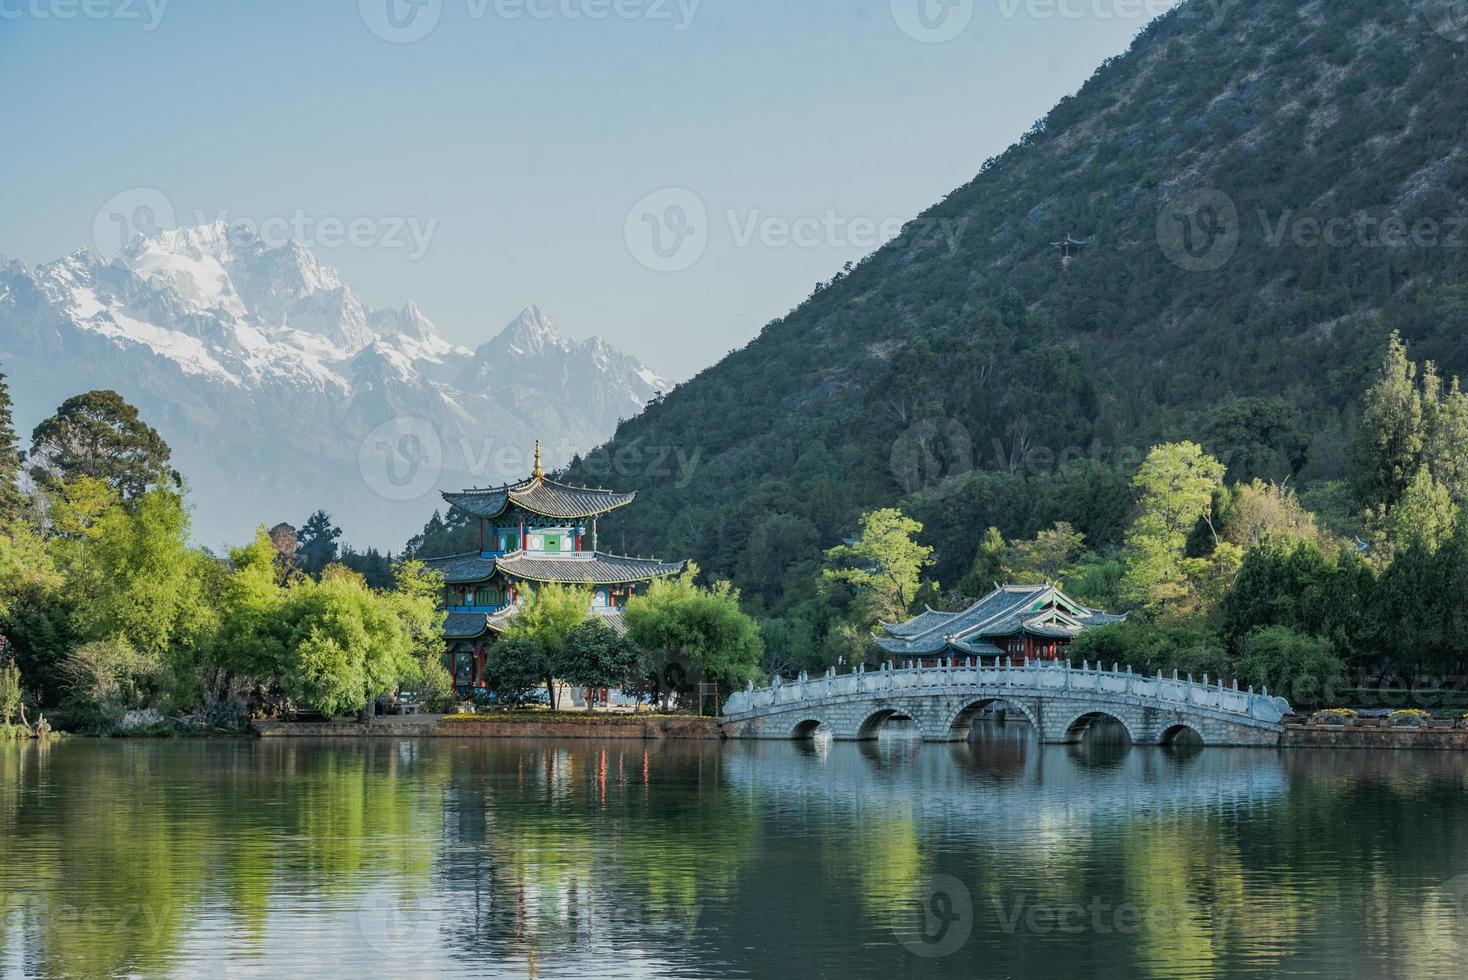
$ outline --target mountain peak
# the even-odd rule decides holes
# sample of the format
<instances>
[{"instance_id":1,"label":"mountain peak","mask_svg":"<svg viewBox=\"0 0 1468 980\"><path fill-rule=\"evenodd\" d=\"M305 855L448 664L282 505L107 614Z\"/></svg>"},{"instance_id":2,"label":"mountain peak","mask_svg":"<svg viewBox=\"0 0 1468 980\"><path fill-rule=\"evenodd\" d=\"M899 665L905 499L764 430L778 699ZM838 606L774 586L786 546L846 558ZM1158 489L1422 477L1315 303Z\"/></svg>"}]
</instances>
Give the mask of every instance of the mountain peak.
<instances>
[{"instance_id":1,"label":"mountain peak","mask_svg":"<svg viewBox=\"0 0 1468 980\"><path fill-rule=\"evenodd\" d=\"M518 356L537 356L552 348L570 349L567 340L561 336L553 320L536 304L526 308L499 333L487 346L502 352Z\"/></svg>"}]
</instances>

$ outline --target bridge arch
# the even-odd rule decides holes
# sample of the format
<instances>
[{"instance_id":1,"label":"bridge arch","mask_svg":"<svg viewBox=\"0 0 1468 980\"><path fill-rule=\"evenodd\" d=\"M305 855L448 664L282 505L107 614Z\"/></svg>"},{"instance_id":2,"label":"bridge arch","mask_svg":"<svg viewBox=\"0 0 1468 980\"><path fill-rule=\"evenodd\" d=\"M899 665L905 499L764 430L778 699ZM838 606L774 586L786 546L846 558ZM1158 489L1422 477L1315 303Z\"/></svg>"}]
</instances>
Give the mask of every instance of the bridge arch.
<instances>
[{"instance_id":1,"label":"bridge arch","mask_svg":"<svg viewBox=\"0 0 1468 980\"><path fill-rule=\"evenodd\" d=\"M1093 707L1078 713L1057 730L1062 734L1061 742L1078 742L1090 725L1099 720L1107 720L1117 722L1126 732L1129 740L1133 745L1138 743L1137 734L1130 723L1119 713L1102 708Z\"/></svg>"},{"instance_id":2,"label":"bridge arch","mask_svg":"<svg viewBox=\"0 0 1468 980\"><path fill-rule=\"evenodd\" d=\"M1040 723L1032 706L1017 698L998 696L983 696L961 707L948 718L942 730L948 733L951 740L966 739L978 714L986 708L998 704L1014 709L1024 716L1035 729L1037 733L1041 731Z\"/></svg>"},{"instance_id":3,"label":"bridge arch","mask_svg":"<svg viewBox=\"0 0 1468 980\"><path fill-rule=\"evenodd\" d=\"M790 737L794 739L810 739L815 737L823 731L829 732L830 728L823 720L815 717L810 717L796 723L791 729Z\"/></svg>"},{"instance_id":4,"label":"bridge arch","mask_svg":"<svg viewBox=\"0 0 1468 980\"><path fill-rule=\"evenodd\" d=\"M924 740L928 740L930 736L921 719L907 708L888 704L878 706L864 717L855 730L855 739L864 741L876 739L884 723L894 720L908 720L913 722Z\"/></svg>"},{"instance_id":5,"label":"bridge arch","mask_svg":"<svg viewBox=\"0 0 1468 980\"><path fill-rule=\"evenodd\" d=\"M1207 741L1202 732L1197 726L1187 722L1175 722L1162 731L1159 743L1166 746L1177 744L1180 738L1187 742L1196 738L1196 744L1206 746Z\"/></svg>"}]
</instances>

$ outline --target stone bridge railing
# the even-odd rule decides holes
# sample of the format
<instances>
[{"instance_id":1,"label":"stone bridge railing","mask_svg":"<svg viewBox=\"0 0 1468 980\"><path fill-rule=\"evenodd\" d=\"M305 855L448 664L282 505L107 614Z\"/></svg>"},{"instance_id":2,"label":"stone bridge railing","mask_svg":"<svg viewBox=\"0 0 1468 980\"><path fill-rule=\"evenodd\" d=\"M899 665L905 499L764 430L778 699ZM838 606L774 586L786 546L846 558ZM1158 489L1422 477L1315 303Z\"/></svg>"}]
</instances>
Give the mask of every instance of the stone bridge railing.
<instances>
[{"instance_id":1,"label":"stone bridge railing","mask_svg":"<svg viewBox=\"0 0 1468 980\"><path fill-rule=\"evenodd\" d=\"M952 733L941 730L943 714L961 702L999 701L1014 705L1040 727L1046 741L1069 740L1075 712L1111 715L1124 723L1137 742L1163 739L1161 726L1170 721L1198 731L1205 741L1217 744L1254 744L1254 731L1276 735L1290 707L1287 700L1218 680L1138 675L1130 669L1038 661L999 661L986 666L973 658L939 660L935 666L898 667L890 662L873 671L860 667L854 672L775 681L771 686L734 693L725 705L725 731L735 737L780 737L780 726L759 724L759 719L809 714L808 722L822 722L839 737L868 737L873 730L869 715L853 721L867 703L887 705L886 714L913 717L924 729L924 737L947 741ZM1063 731L1044 718L1066 713ZM956 715L950 726L964 719Z\"/></svg>"}]
</instances>

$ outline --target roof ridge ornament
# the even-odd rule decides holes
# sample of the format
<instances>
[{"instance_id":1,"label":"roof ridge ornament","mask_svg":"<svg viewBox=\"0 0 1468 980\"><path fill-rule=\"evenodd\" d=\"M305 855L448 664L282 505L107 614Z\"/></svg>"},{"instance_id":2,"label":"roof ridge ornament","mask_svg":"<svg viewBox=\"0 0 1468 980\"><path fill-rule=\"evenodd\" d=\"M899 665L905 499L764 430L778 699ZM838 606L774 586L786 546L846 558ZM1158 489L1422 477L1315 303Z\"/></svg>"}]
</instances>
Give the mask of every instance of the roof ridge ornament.
<instances>
[{"instance_id":1,"label":"roof ridge ornament","mask_svg":"<svg viewBox=\"0 0 1468 980\"><path fill-rule=\"evenodd\" d=\"M534 463L532 473L532 478L538 480L544 479L544 472L542 466L541 457L540 442L537 438L535 442L534 457Z\"/></svg>"}]
</instances>

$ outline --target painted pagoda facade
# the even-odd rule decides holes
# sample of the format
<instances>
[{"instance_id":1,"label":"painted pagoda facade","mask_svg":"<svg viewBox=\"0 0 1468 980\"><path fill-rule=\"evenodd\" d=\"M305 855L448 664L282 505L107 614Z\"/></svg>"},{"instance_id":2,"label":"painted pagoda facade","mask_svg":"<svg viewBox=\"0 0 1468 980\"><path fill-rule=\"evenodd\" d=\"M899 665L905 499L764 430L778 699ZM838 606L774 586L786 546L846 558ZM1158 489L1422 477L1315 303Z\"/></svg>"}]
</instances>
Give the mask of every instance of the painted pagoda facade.
<instances>
[{"instance_id":1,"label":"painted pagoda facade","mask_svg":"<svg viewBox=\"0 0 1468 980\"><path fill-rule=\"evenodd\" d=\"M1070 641L1086 630L1123 621L1126 617L1083 606L1064 594L1057 586L1047 585L997 585L993 591L961 612L943 612L931 609L901 624L881 624L885 635L877 639L878 648L897 657L916 659L967 656L1039 660L1059 660Z\"/></svg>"},{"instance_id":2,"label":"painted pagoda facade","mask_svg":"<svg viewBox=\"0 0 1468 980\"><path fill-rule=\"evenodd\" d=\"M462 694L483 687L485 656L494 639L508 628L523 604L543 583L583 586L591 591L591 611L619 633L626 632L620 612L634 592L654 579L679 573L686 564L605 554L597 549L597 519L634 501L636 494L566 485L545 477L537 442L532 476L521 482L490 489L475 489L443 495L446 502L478 524L479 549L474 552L426 561L445 580L445 664Z\"/></svg>"}]
</instances>

